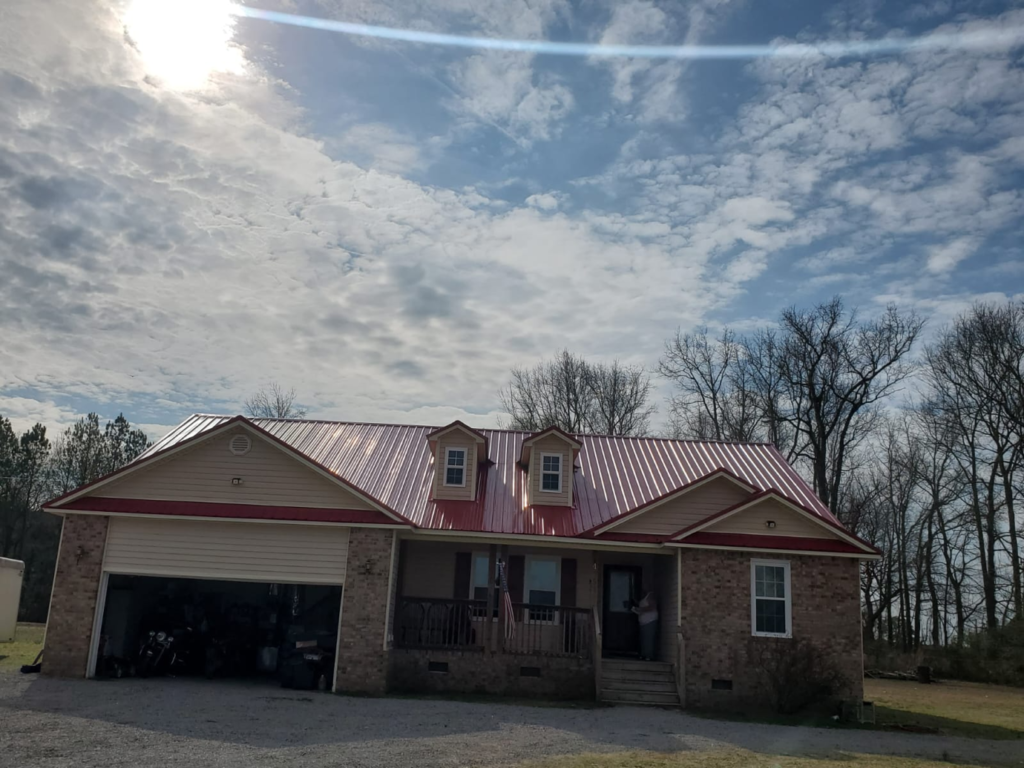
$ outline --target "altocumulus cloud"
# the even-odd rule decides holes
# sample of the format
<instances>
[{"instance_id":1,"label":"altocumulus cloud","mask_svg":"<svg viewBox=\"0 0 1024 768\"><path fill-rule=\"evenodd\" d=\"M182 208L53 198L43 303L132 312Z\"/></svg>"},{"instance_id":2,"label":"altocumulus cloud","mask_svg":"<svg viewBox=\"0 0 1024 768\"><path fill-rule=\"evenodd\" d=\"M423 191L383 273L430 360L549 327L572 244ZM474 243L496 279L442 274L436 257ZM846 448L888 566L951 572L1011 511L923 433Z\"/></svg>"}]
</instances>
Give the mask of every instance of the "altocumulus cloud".
<instances>
[{"instance_id":1,"label":"altocumulus cloud","mask_svg":"<svg viewBox=\"0 0 1024 768\"><path fill-rule=\"evenodd\" d=\"M247 60L201 92L174 92L149 77L115 12L101 3L14 3L0 32L0 338L0 412L59 425L89 406L114 416L121 408L156 431L191 410L234 410L254 387L272 378L296 387L317 416L443 423L458 416L481 426L497 421L495 393L511 365L529 363L565 345L587 354L651 363L671 331L710 319L746 324L795 300L812 300L841 287L861 303L895 299L940 316L1022 279L1001 242L1020 228L1021 109L1024 87L1013 51L932 52L862 61L819 59L753 62L740 73L748 90L723 117L698 121L691 110L701 82L691 64L584 62L558 69L540 57L490 53L430 53L410 64L401 45L374 40L351 44L439 86L431 127L417 116L355 115L335 135L324 129L297 85L274 79L287 70L239 45ZM581 25L567 3L369 3L341 9L324 0L319 9L376 23L536 38ZM673 17L673 5L638 1L596 5L583 33L589 39L699 42L729 22L737 3L698 3ZM477 156L503 158L518 180L504 185L447 183L441 170ZM1024 23L1019 11L994 18L934 25L935 32ZM568 164L580 141L591 141L596 127L610 131L601 151ZM561 164L561 181L548 170L553 157Z\"/></svg>"}]
</instances>

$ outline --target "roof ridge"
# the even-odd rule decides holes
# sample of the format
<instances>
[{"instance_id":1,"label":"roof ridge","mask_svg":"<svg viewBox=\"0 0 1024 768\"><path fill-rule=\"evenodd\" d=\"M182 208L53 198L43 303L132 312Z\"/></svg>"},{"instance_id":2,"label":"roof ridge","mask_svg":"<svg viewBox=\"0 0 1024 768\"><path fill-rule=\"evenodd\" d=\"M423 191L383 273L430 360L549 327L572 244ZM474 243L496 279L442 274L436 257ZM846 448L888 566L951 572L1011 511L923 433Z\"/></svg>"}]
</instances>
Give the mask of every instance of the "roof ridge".
<instances>
[{"instance_id":1,"label":"roof ridge","mask_svg":"<svg viewBox=\"0 0 1024 768\"><path fill-rule=\"evenodd\" d=\"M267 421L291 423L312 423L342 425L400 427L436 430L450 426L452 422L442 425L414 424L395 422L305 418L254 417L236 414L192 413L193 417L230 419L240 415L250 421ZM771 441L750 441L711 439L677 438L657 436L627 435L612 435L584 432L580 433L566 432L570 436L577 438L608 439L615 440L640 440L677 443L758 446L774 446ZM476 427L466 424L468 428L483 432L495 432L511 434L533 435L542 430L530 430L482 427Z\"/></svg>"}]
</instances>

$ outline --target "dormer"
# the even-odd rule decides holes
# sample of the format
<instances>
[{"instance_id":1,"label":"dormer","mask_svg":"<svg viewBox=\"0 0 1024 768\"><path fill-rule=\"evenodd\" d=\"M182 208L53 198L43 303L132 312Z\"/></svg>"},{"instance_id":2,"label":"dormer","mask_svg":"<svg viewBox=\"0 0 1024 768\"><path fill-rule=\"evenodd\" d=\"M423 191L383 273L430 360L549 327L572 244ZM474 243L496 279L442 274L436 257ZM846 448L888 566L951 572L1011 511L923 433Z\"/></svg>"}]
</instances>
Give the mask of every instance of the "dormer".
<instances>
[{"instance_id":1,"label":"dormer","mask_svg":"<svg viewBox=\"0 0 1024 768\"><path fill-rule=\"evenodd\" d=\"M478 466L487 459L487 441L483 434L469 427L460 421L456 421L451 424L433 431L426 436L434 458L433 499L474 501L476 497Z\"/></svg>"},{"instance_id":2,"label":"dormer","mask_svg":"<svg viewBox=\"0 0 1024 768\"><path fill-rule=\"evenodd\" d=\"M573 506L573 468L582 445L573 436L556 427L550 427L528 437L523 443L520 464L528 474L526 506Z\"/></svg>"}]
</instances>

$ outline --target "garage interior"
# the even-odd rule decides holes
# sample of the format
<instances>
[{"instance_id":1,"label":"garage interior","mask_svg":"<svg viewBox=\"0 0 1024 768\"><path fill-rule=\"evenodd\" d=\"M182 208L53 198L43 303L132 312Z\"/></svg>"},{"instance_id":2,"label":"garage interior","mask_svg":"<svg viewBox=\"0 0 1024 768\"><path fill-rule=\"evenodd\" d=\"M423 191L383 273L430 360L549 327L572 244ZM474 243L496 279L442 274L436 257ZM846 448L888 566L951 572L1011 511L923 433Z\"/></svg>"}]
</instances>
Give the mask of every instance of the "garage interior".
<instances>
[{"instance_id":1,"label":"garage interior","mask_svg":"<svg viewBox=\"0 0 1024 768\"><path fill-rule=\"evenodd\" d=\"M134 673L140 649L151 631L171 634L182 661L171 673L177 675L204 675L210 678L246 678L278 681L280 672L292 654L315 647L334 655L336 646L342 587L322 584L297 584L114 574L109 574L96 662L96 676L121 676Z\"/></svg>"}]
</instances>

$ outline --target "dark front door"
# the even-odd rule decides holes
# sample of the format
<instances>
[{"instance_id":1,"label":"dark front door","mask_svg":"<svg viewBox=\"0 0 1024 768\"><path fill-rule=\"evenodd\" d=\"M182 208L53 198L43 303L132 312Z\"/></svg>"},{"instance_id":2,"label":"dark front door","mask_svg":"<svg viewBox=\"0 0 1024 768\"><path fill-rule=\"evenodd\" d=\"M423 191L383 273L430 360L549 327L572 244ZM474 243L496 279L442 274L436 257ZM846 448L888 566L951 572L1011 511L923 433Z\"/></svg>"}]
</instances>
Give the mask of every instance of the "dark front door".
<instances>
[{"instance_id":1,"label":"dark front door","mask_svg":"<svg viewBox=\"0 0 1024 768\"><path fill-rule=\"evenodd\" d=\"M639 628L637 616L631 610L632 605L640 599L641 579L642 572L639 566L628 566L606 565L604 569L603 612L603 650L606 655L639 655Z\"/></svg>"}]
</instances>

